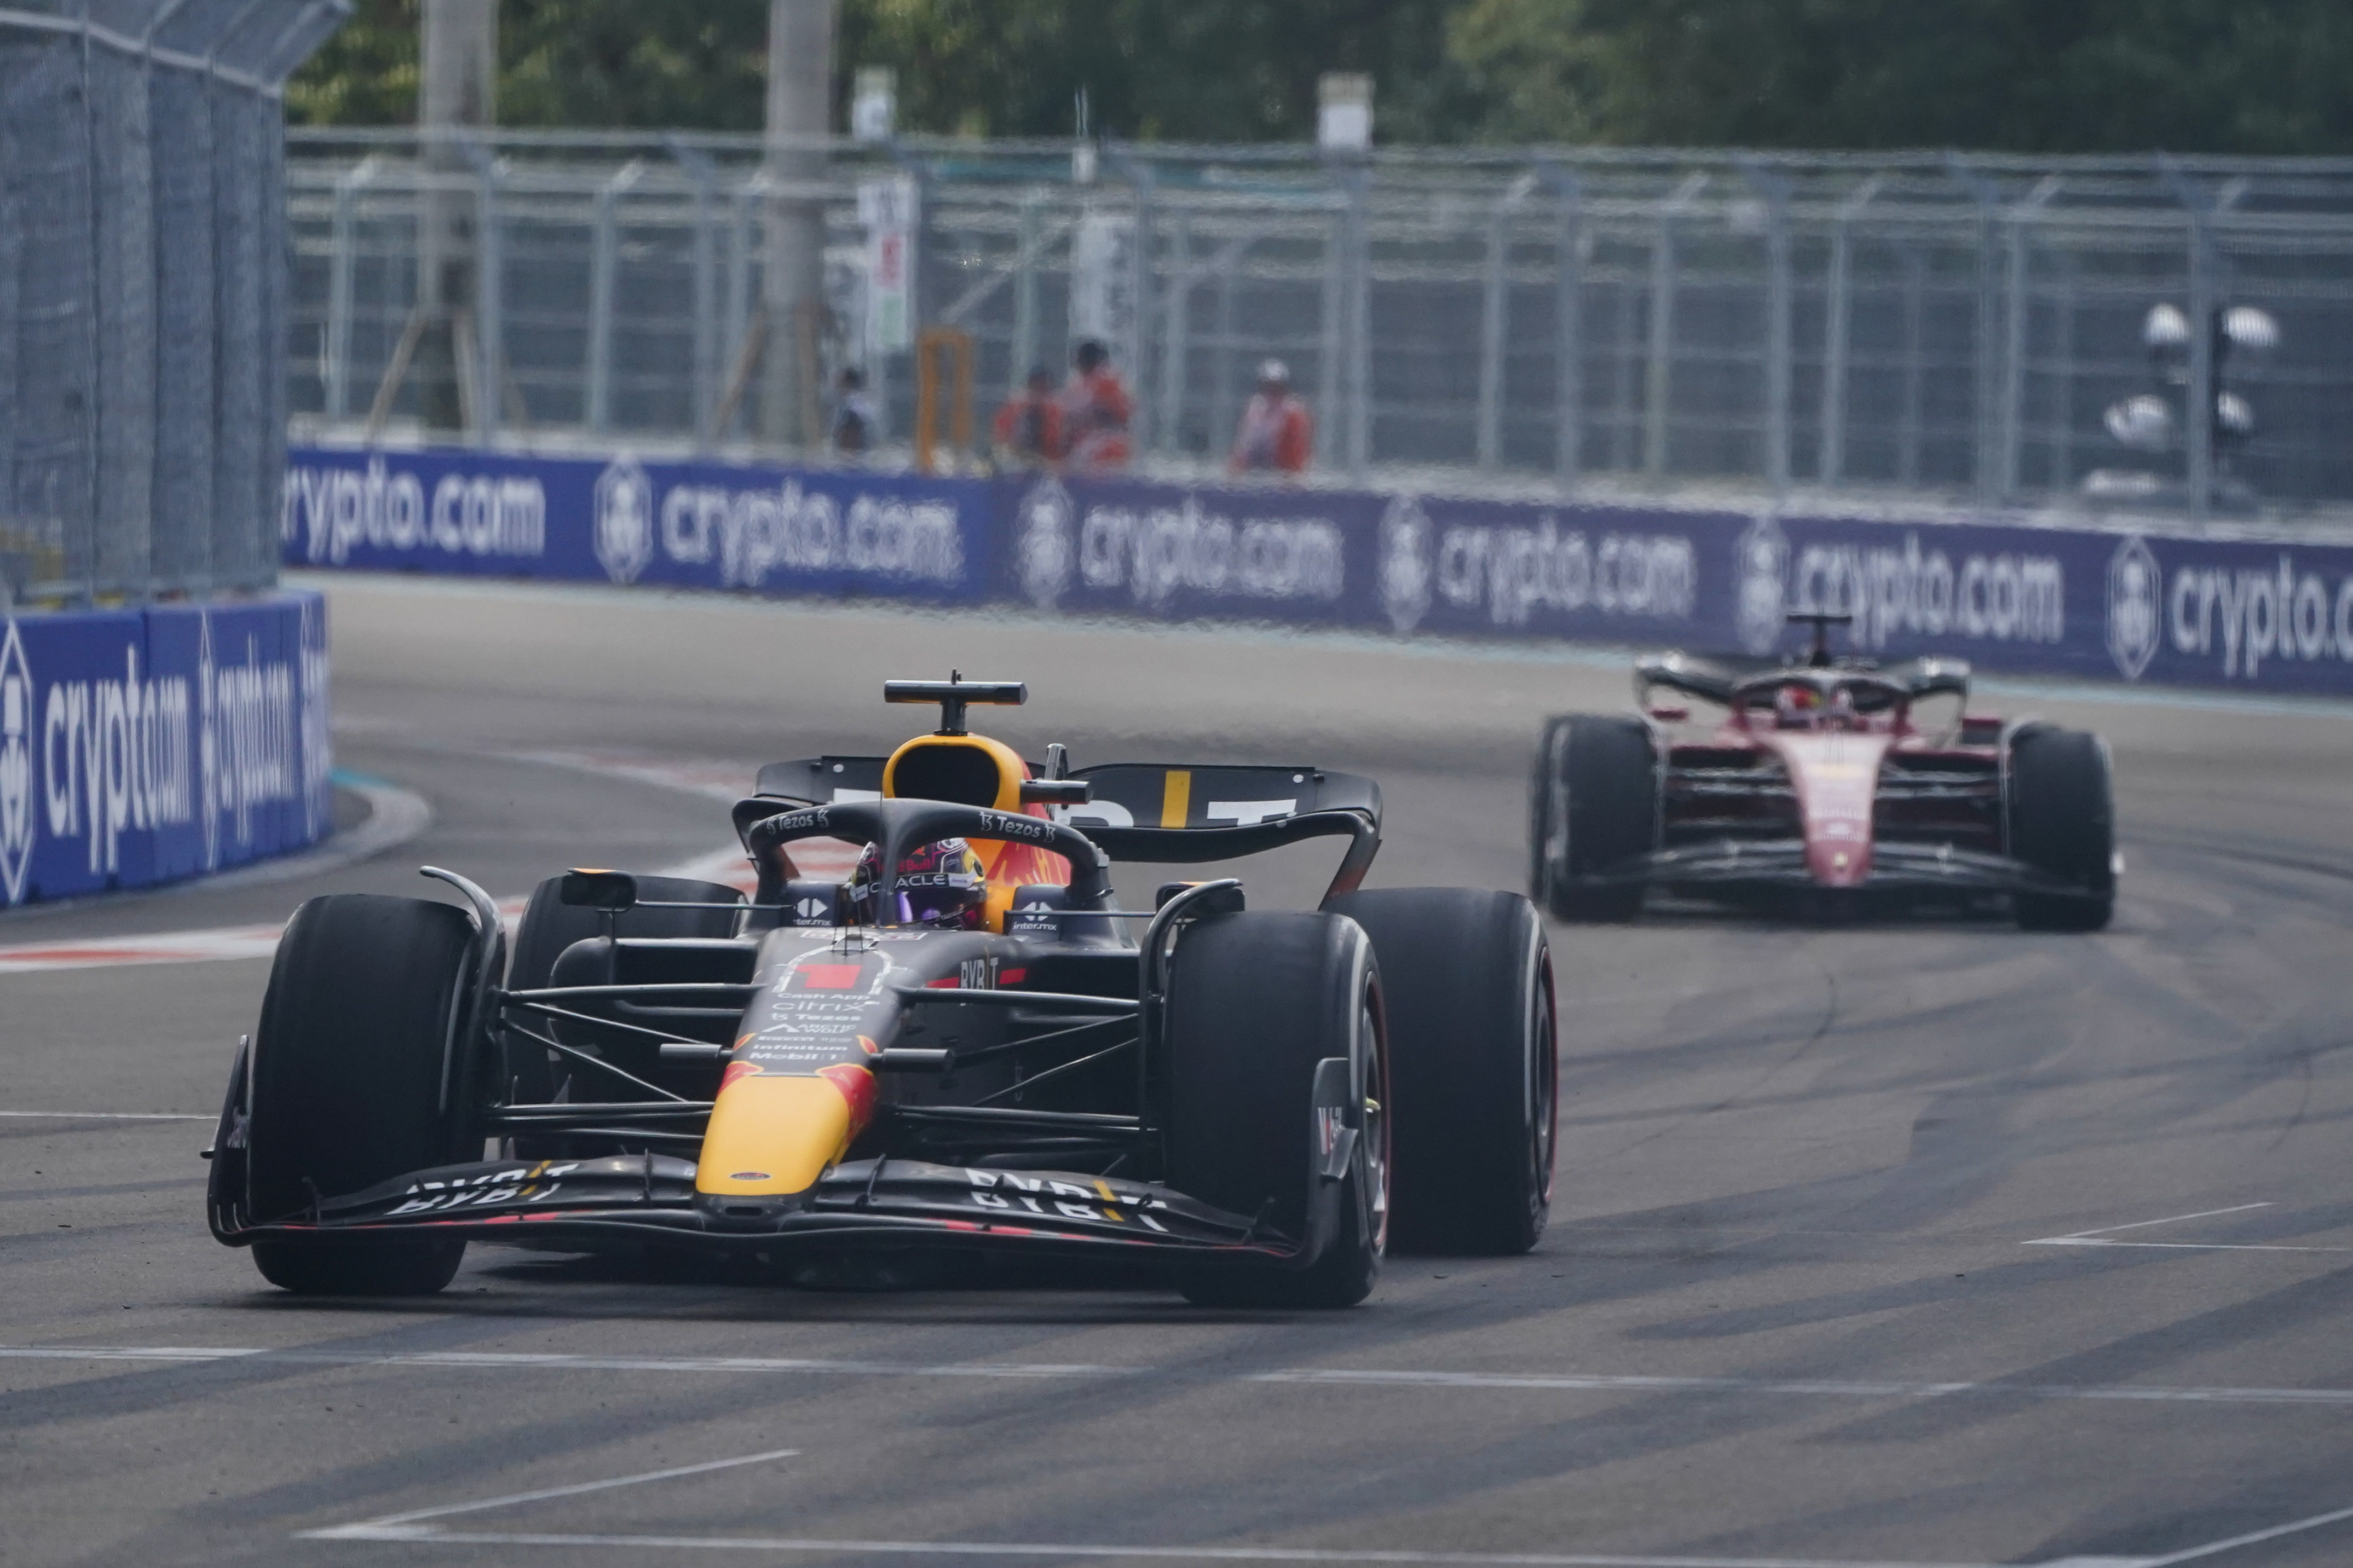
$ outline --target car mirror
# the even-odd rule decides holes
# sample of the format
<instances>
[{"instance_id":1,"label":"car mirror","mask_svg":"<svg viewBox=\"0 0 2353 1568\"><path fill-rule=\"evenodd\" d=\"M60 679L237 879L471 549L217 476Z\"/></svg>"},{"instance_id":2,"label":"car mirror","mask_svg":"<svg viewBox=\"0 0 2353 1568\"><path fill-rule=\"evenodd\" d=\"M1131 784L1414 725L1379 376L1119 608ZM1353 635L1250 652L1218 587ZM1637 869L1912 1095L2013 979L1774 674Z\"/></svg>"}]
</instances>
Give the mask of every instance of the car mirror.
<instances>
[{"instance_id":1,"label":"car mirror","mask_svg":"<svg viewBox=\"0 0 2353 1568\"><path fill-rule=\"evenodd\" d=\"M628 873L604 869L576 868L565 874L558 889L559 901L564 905L594 909L607 914L617 914L634 908L638 899L636 879Z\"/></svg>"},{"instance_id":2,"label":"car mirror","mask_svg":"<svg viewBox=\"0 0 2353 1568\"><path fill-rule=\"evenodd\" d=\"M1090 803L1092 796L1091 782L1084 779L1033 778L1023 780L1019 785L1019 800L1022 805L1071 805Z\"/></svg>"}]
</instances>

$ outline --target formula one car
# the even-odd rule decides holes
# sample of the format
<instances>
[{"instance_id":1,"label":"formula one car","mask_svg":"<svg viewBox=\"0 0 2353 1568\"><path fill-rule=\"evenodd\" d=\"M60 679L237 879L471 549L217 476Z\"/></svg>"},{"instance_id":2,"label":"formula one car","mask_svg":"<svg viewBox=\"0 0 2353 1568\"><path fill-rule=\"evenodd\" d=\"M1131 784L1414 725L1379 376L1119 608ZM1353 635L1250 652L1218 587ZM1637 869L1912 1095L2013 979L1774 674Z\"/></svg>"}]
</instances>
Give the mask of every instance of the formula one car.
<instances>
[{"instance_id":1,"label":"formula one car","mask_svg":"<svg viewBox=\"0 0 2353 1568\"><path fill-rule=\"evenodd\" d=\"M441 1289L472 1239L563 1250L695 1249L822 1277L851 1254L932 1249L1158 1260L1188 1299L1207 1304L1343 1307L1368 1293L1387 1247L1506 1255L1533 1247L1548 1214L1557 1111L1553 978L1540 916L1518 894L1448 889L1358 890L1379 844L1380 791L1370 780L1310 767L1106 765L1071 772L1059 745L1041 767L965 727L966 705L1025 701L1022 684L891 681L888 700L940 703L942 725L885 756L828 756L767 765L733 818L758 880L750 899L723 884L578 869L541 884L520 920L511 960L496 906L464 878L427 867L469 905L356 894L313 898L296 912L280 944L256 1034L238 1050L213 1149L207 1209L217 1239L251 1249L265 1278L297 1293L425 1293ZM1330 835L1347 841L1341 867L1315 911L1250 910L1236 879L1165 885L1151 910L1114 908L1111 863L1207 864ZM825 838L863 847L851 882L807 878L793 860Z\"/></svg>"},{"instance_id":2,"label":"formula one car","mask_svg":"<svg viewBox=\"0 0 2353 1568\"><path fill-rule=\"evenodd\" d=\"M1725 900L1797 897L1821 912L1845 913L1873 902L1968 901L2005 895L2020 927L2042 931L2092 931L2110 921L2117 877L2108 748L2096 734L1967 713L1969 669L1961 660L1925 658L1888 666L1830 654L1827 630L1850 616L1791 615L1814 631L1804 662L1667 654L1636 662L1636 716L1556 716L1546 723L1530 787L1531 895L1565 921L1631 920L1651 889ZM1659 690L1721 707L1723 722L1702 739L1677 739L1689 708L1652 700ZM1915 705L1950 698L1956 722L1933 735L1915 724Z\"/></svg>"}]
</instances>

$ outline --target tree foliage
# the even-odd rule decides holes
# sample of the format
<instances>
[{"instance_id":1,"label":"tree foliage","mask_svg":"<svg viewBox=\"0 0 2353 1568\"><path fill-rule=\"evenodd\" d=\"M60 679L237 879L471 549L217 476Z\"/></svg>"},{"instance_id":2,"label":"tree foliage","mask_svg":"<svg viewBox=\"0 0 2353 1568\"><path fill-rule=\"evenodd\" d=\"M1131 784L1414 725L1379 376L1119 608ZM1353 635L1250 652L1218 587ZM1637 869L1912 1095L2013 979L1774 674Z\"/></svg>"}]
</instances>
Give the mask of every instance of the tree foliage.
<instances>
[{"instance_id":1,"label":"tree foliage","mask_svg":"<svg viewBox=\"0 0 2353 1568\"><path fill-rule=\"evenodd\" d=\"M1075 95L1084 90L1096 133L1176 141L1303 141L1313 135L1316 76L1334 69L1374 75L1379 134L1388 142L1537 141L1649 144L2310 153L2353 151L2353 5L2345 0L841 0L840 78L860 64L898 68L902 127L938 133L1064 137L1075 132ZM504 124L757 129L764 111L765 0L502 0L500 118ZM419 0L361 0L355 16L289 86L290 115L314 123L398 123L415 116Z\"/></svg>"},{"instance_id":2,"label":"tree foliage","mask_svg":"<svg viewBox=\"0 0 2353 1568\"><path fill-rule=\"evenodd\" d=\"M1473 134L1493 138L1722 146L1989 148L2039 152L2153 150L2315 153L2353 149L2353 7L2341 0L1469 0L1452 21L1453 58L1471 74L1484 116Z\"/></svg>"}]
</instances>

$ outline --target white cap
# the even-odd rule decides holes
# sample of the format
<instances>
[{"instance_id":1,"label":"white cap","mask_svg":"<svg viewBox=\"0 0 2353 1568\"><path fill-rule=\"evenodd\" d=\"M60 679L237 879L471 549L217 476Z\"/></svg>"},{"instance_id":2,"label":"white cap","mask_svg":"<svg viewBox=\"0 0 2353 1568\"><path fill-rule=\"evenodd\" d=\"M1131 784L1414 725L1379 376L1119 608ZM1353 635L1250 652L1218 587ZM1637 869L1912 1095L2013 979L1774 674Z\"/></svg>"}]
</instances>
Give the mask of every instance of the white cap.
<instances>
[{"instance_id":1,"label":"white cap","mask_svg":"<svg viewBox=\"0 0 2353 1568\"><path fill-rule=\"evenodd\" d=\"M1270 358L1261 363L1258 372L1258 379L1262 383L1288 384L1290 376L1287 365L1279 359Z\"/></svg>"}]
</instances>

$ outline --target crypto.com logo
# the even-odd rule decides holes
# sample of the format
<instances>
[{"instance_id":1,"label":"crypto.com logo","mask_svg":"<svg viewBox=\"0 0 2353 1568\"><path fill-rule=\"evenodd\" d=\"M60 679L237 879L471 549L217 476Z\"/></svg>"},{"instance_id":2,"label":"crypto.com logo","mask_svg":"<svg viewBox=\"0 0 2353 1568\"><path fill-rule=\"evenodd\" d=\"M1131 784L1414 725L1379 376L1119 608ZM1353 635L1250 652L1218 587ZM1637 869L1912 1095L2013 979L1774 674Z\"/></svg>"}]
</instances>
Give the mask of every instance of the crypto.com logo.
<instances>
[{"instance_id":1,"label":"crypto.com logo","mask_svg":"<svg viewBox=\"0 0 2353 1568\"><path fill-rule=\"evenodd\" d=\"M1041 479L1024 496L1018 506L1016 555L1018 582L1024 595L1040 610L1052 610L1070 585L1076 554L1073 544L1073 504L1066 489L1051 478Z\"/></svg>"},{"instance_id":2,"label":"crypto.com logo","mask_svg":"<svg viewBox=\"0 0 2353 1568\"><path fill-rule=\"evenodd\" d=\"M0 645L0 889L5 889L6 904L22 899L37 830L33 810L32 716L34 702L33 680L16 622L11 618Z\"/></svg>"},{"instance_id":3,"label":"crypto.com logo","mask_svg":"<svg viewBox=\"0 0 2353 1568\"><path fill-rule=\"evenodd\" d=\"M1785 626L1789 544L1778 521L1769 515L1759 515L1743 533L1736 543L1736 630L1741 645L1751 653L1768 654L1778 643Z\"/></svg>"},{"instance_id":4,"label":"crypto.com logo","mask_svg":"<svg viewBox=\"0 0 2353 1568\"><path fill-rule=\"evenodd\" d=\"M1390 501L1379 524L1379 584L1383 609L1395 631L1401 635L1412 633L1431 605L1432 527L1418 499L1403 495Z\"/></svg>"},{"instance_id":5,"label":"crypto.com logo","mask_svg":"<svg viewBox=\"0 0 2353 1568\"><path fill-rule=\"evenodd\" d=\"M651 483L642 466L626 456L607 465L595 482L593 502L595 555L614 583L625 585L633 583L652 559L654 546L653 498Z\"/></svg>"},{"instance_id":6,"label":"crypto.com logo","mask_svg":"<svg viewBox=\"0 0 2353 1568\"><path fill-rule=\"evenodd\" d=\"M2140 538L2133 535L2121 543L2113 556L2108 572L2107 645L2118 669L2128 679L2139 679L2151 660L2159 644L2161 574L2151 552Z\"/></svg>"}]
</instances>

